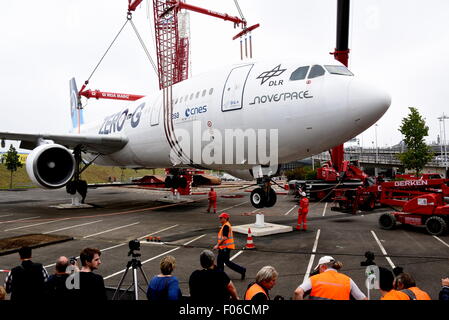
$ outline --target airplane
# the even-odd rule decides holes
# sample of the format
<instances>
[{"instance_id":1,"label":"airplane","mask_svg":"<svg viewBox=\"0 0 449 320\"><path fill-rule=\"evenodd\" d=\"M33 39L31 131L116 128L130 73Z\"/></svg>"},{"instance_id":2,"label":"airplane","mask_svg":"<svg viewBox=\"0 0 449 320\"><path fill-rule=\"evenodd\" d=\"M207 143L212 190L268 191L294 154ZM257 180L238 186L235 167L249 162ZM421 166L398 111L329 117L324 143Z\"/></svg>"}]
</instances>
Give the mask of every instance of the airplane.
<instances>
[{"instance_id":1,"label":"airplane","mask_svg":"<svg viewBox=\"0 0 449 320\"><path fill-rule=\"evenodd\" d=\"M70 194L87 191L87 184L80 177L83 170L92 163L99 165L132 168L172 168L171 183L179 181L178 168L199 168L225 171L235 177L247 180L256 179L258 187L251 192L250 201L255 208L270 207L276 203L276 194L271 187L271 178L279 174L280 164L312 156L343 143L361 133L378 121L391 105L389 94L355 75L341 63L329 58L321 61L302 59L259 62L253 61L225 67L193 77L131 103L120 111L107 115L101 122L84 123L84 116L75 79L70 79L72 130L65 134L0 132L0 140L21 140L20 148L32 150L27 159L26 167L29 177L38 186L51 189L66 187Z\"/></svg>"}]
</instances>

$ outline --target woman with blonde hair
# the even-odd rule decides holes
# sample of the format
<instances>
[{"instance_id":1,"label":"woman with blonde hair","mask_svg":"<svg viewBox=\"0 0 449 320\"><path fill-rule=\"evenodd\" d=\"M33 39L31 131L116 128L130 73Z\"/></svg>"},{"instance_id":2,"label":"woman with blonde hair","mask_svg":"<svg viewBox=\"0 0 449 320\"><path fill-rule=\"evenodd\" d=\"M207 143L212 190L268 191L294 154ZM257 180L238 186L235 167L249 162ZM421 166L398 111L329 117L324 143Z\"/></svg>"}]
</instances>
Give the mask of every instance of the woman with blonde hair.
<instances>
[{"instance_id":1,"label":"woman with blonde hair","mask_svg":"<svg viewBox=\"0 0 449 320\"><path fill-rule=\"evenodd\" d=\"M161 258L160 266L161 274L154 276L151 280L148 287L147 292L147 298L154 301L173 300L179 300L182 296L179 286L179 282L177 278L171 274L175 268L176 262L175 258L169 255Z\"/></svg>"}]
</instances>

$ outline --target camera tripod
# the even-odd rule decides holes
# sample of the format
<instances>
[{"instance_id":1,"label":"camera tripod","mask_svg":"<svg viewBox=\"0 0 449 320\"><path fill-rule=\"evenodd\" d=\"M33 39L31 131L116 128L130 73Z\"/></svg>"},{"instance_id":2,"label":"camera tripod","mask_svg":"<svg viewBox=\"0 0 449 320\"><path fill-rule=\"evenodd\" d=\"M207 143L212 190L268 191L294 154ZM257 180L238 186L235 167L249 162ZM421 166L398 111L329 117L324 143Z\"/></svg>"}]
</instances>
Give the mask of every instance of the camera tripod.
<instances>
[{"instance_id":1,"label":"camera tripod","mask_svg":"<svg viewBox=\"0 0 449 320\"><path fill-rule=\"evenodd\" d=\"M137 300L139 299L138 294L138 288L145 293L147 292L139 286L137 276L137 269L139 269L144 279L146 284L148 285L148 280L145 274L142 269L142 265L140 260L138 259L141 255L132 251L127 255L132 255L132 259L127 262L126 270L121 279L118 285L112 298L113 301L120 290L124 280L129 270L132 268L133 279L132 283L126 290L117 300L120 300L123 296L123 295L129 291L131 287L134 287L134 299Z\"/></svg>"}]
</instances>

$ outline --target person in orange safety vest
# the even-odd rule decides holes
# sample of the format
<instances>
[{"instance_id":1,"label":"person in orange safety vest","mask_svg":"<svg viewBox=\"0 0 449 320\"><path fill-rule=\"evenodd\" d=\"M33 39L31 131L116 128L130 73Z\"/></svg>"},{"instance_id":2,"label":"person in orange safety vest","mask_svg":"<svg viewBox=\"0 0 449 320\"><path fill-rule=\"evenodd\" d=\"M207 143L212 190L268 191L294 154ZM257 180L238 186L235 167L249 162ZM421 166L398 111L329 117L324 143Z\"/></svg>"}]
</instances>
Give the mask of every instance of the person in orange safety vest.
<instances>
[{"instance_id":1,"label":"person in orange safety vest","mask_svg":"<svg viewBox=\"0 0 449 320\"><path fill-rule=\"evenodd\" d=\"M303 231L307 230L307 216L309 209L309 200L306 196L306 192L301 192L300 194L301 198L299 202L298 216L298 220L296 228L297 230L301 230L301 224Z\"/></svg>"},{"instance_id":2,"label":"person in orange safety vest","mask_svg":"<svg viewBox=\"0 0 449 320\"><path fill-rule=\"evenodd\" d=\"M271 290L274 286L278 277L278 273L274 267L270 266L265 266L260 269L256 276L256 282L251 284L248 288L245 294L245 300L253 300L251 301L262 303L266 301L270 300L269 294L269 290Z\"/></svg>"},{"instance_id":3,"label":"person in orange safety vest","mask_svg":"<svg viewBox=\"0 0 449 320\"><path fill-rule=\"evenodd\" d=\"M410 300L408 296L404 293L393 289L394 277L393 272L383 267L378 267L379 273L379 289L381 296L381 300Z\"/></svg>"},{"instance_id":4,"label":"person in orange safety vest","mask_svg":"<svg viewBox=\"0 0 449 320\"><path fill-rule=\"evenodd\" d=\"M341 263L336 261L332 256L323 256L319 261L314 271L319 271L319 274L314 275L305 280L294 292L294 300L303 300L305 293L310 292L309 299L314 300L350 300L351 295L355 300L367 300L366 296L361 291L351 278L336 271L343 267Z\"/></svg>"},{"instance_id":5,"label":"person in orange safety vest","mask_svg":"<svg viewBox=\"0 0 449 320\"><path fill-rule=\"evenodd\" d=\"M217 245L215 245L213 249L218 249L217 266L218 270L224 271L224 265L226 264L228 267L236 272L240 273L242 280L245 280L246 268L243 267L230 261L230 256L231 250L235 249L234 237L233 236L232 227L229 221L230 216L226 213L219 214L219 219L222 226L221 227L218 233L217 240Z\"/></svg>"},{"instance_id":6,"label":"person in orange safety vest","mask_svg":"<svg viewBox=\"0 0 449 320\"><path fill-rule=\"evenodd\" d=\"M212 187L211 189L210 187L210 191L208 194L209 205L208 206L207 213L209 213L211 208L213 208L214 212L214 214L216 214L217 204L217 194Z\"/></svg>"},{"instance_id":7,"label":"person in orange safety vest","mask_svg":"<svg viewBox=\"0 0 449 320\"><path fill-rule=\"evenodd\" d=\"M410 274L406 273L402 273L395 277L394 284L394 288L399 291L406 294L409 298L409 300L432 300L428 293L418 288L414 279Z\"/></svg>"}]
</instances>

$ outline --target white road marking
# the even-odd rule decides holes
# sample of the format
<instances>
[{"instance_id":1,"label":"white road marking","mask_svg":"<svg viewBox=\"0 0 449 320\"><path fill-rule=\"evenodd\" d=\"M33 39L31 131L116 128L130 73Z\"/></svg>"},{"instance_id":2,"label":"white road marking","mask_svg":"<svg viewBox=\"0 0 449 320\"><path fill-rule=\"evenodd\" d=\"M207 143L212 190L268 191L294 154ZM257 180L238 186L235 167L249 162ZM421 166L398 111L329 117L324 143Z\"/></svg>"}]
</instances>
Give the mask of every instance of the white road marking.
<instances>
[{"instance_id":1,"label":"white road marking","mask_svg":"<svg viewBox=\"0 0 449 320\"><path fill-rule=\"evenodd\" d=\"M378 238L374 231L371 230L371 232L376 241L382 252L385 256L387 256L387 253L385 249ZM394 269L395 267L394 263L392 261L389 257L386 257L386 261L387 260L391 267L392 268Z\"/></svg>"},{"instance_id":2,"label":"white road marking","mask_svg":"<svg viewBox=\"0 0 449 320\"><path fill-rule=\"evenodd\" d=\"M315 256L315 254L317 247L320 235L320 229L318 229L316 237L312 251L313 254L311 255L307 269L304 277L303 282L309 278L310 272L311 271Z\"/></svg>"},{"instance_id":3,"label":"white road marking","mask_svg":"<svg viewBox=\"0 0 449 320\"><path fill-rule=\"evenodd\" d=\"M288 215L291 211L297 207L297 205L294 205L291 209L284 214L284 215Z\"/></svg>"},{"instance_id":4,"label":"white road marking","mask_svg":"<svg viewBox=\"0 0 449 320\"><path fill-rule=\"evenodd\" d=\"M136 222L131 224L130 224L114 228L100 232L94 234L88 235L83 237L83 239L89 238L94 236L106 233L120 229L132 226L140 223L141 222Z\"/></svg>"},{"instance_id":5,"label":"white road marking","mask_svg":"<svg viewBox=\"0 0 449 320\"><path fill-rule=\"evenodd\" d=\"M24 218L20 219L12 220L1 222L0 223L1 224L6 223L10 223L18 221L30 220L31 219L38 218L41 216L33 216L35 217Z\"/></svg>"},{"instance_id":6,"label":"white road marking","mask_svg":"<svg viewBox=\"0 0 449 320\"><path fill-rule=\"evenodd\" d=\"M248 203L248 201L245 201L245 202L232 206L221 210L218 212L222 212L228 209L236 207L242 205L246 203Z\"/></svg>"},{"instance_id":7,"label":"white road marking","mask_svg":"<svg viewBox=\"0 0 449 320\"><path fill-rule=\"evenodd\" d=\"M326 211L328 203L326 201L325 206L326 207L324 207L322 216L325 216Z\"/></svg>"},{"instance_id":8,"label":"white road marking","mask_svg":"<svg viewBox=\"0 0 449 320\"><path fill-rule=\"evenodd\" d=\"M449 244L448 244L444 241L438 237L436 236L432 236L439 241L444 245L448 247L449 247Z\"/></svg>"},{"instance_id":9,"label":"white road marking","mask_svg":"<svg viewBox=\"0 0 449 320\"><path fill-rule=\"evenodd\" d=\"M254 213L260 210L260 208L258 209L256 209L251 212Z\"/></svg>"},{"instance_id":10,"label":"white road marking","mask_svg":"<svg viewBox=\"0 0 449 320\"><path fill-rule=\"evenodd\" d=\"M160 254L142 262L141 263L142 265L153 260L157 259L162 256L166 255L179 249L183 247L177 247L173 249L172 249ZM125 272L127 270L125 269L124 269L120 271L105 277L104 276L104 280L106 280L120 274ZM182 245L187 245L205 236L205 234L202 235L193 239L189 241Z\"/></svg>"},{"instance_id":11,"label":"white road marking","mask_svg":"<svg viewBox=\"0 0 449 320\"><path fill-rule=\"evenodd\" d=\"M104 220L97 220L99 221L95 221L87 223L71 226L59 229L46 232L42 233L44 234L48 234L61 231L78 227L92 224L97 223L102 221Z\"/></svg>"},{"instance_id":12,"label":"white road marking","mask_svg":"<svg viewBox=\"0 0 449 320\"><path fill-rule=\"evenodd\" d=\"M31 227L46 224L53 223L61 221L67 220L70 218L66 218L64 219L56 220L45 222L29 225L19 227L15 228L8 229L4 230L5 232L15 230Z\"/></svg>"},{"instance_id":13,"label":"white road marking","mask_svg":"<svg viewBox=\"0 0 449 320\"><path fill-rule=\"evenodd\" d=\"M99 250L102 252L103 252L120 247L125 245L129 243L127 242L125 242L117 245L102 249ZM177 226L179 225L174 225L152 233L153 234L146 235L142 237L138 238L138 239L142 239L150 235L156 234L158 233L172 228ZM56 265L56 263L52 263L54 264L50 264L43 267L47 268L52 267ZM78 259L79 259L79 256L75 257Z\"/></svg>"},{"instance_id":14,"label":"white road marking","mask_svg":"<svg viewBox=\"0 0 449 320\"><path fill-rule=\"evenodd\" d=\"M229 259L231 261L238 257L239 255L243 253L243 251L241 250L238 252Z\"/></svg>"},{"instance_id":15,"label":"white road marking","mask_svg":"<svg viewBox=\"0 0 449 320\"><path fill-rule=\"evenodd\" d=\"M0 218L5 217L11 216L14 214L9 214L5 215L1 215Z\"/></svg>"}]
</instances>

